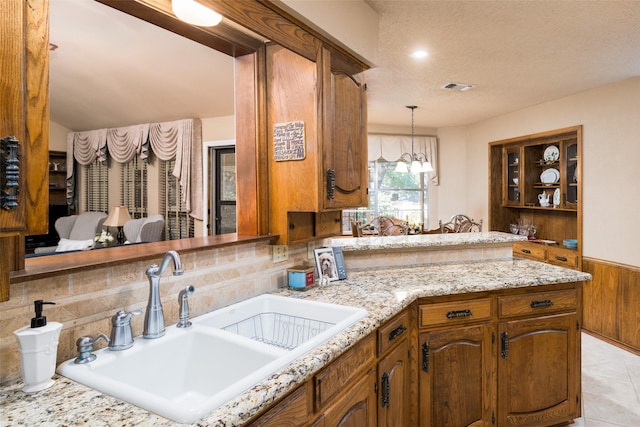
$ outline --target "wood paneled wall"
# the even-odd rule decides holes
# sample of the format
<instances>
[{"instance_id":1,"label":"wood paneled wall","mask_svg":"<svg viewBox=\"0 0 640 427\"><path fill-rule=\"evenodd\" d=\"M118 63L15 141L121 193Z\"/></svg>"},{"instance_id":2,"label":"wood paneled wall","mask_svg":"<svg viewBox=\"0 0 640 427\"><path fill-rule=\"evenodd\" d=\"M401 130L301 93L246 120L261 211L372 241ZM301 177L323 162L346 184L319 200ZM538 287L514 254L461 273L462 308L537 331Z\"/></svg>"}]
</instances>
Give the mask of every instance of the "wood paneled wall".
<instances>
[{"instance_id":1,"label":"wood paneled wall","mask_svg":"<svg viewBox=\"0 0 640 427\"><path fill-rule=\"evenodd\" d=\"M583 258L583 271L592 274L594 280L585 282L584 286L583 299L584 318L583 323L584 329L604 339L640 355L640 268L632 266L590 258Z\"/></svg>"}]
</instances>

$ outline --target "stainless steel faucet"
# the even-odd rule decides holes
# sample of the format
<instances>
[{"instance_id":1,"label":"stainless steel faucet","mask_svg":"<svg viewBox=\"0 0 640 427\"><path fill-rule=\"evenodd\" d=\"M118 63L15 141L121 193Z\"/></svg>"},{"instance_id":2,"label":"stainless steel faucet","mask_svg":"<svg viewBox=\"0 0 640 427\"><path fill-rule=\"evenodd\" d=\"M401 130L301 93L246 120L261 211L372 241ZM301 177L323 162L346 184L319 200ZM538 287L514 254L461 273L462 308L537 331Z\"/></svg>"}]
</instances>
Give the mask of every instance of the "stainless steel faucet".
<instances>
[{"instance_id":1,"label":"stainless steel faucet","mask_svg":"<svg viewBox=\"0 0 640 427\"><path fill-rule=\"evenodd\" d=\"M188 297L196 290L192 285L188 285L187 287L180 292L178 297L179 303L179 321L175 327L182 328L189 328L192 324L190 321L190 312L189 308Z\"/></svg>"},{"instance_id":2,"label":"stainless steel faucet","mask_svg":"<svg viewBox=\"0 0 640 427\"><path fill-rule=\"evenodd\" d=\"M176 251L171 250L165 254L161 262L160 266L153 264L146 270L146 274L149 279L150 285L150 289L149 300L146 309L145 315L143 337L147 339L159 338L165 334L165 325L163 309L160 297L159 288L160 277L166 269L170 261L173 260L174 266L174 270L173 275L175 276L183 274L182 264L179 256Z\"/></svg>"}]
</instances>

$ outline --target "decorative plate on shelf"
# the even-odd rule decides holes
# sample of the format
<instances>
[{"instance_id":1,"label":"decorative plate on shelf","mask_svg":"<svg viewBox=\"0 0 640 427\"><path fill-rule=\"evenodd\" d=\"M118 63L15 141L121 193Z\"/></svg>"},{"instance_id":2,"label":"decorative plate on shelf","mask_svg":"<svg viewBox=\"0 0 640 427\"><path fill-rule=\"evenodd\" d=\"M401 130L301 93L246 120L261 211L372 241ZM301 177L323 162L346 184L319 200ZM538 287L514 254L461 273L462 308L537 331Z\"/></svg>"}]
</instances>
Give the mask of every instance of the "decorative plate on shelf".
<instances>
[{"instance_id":1,"label":"decorative plate on shelf","mask_svg":"<svg viewBox=\"0 0 640 427\"><path fill-rule=\"evenodd\" d=\"M540 176L540 178L541 182L547 185L550 185L559 181L560 174L558 170L554 168L549 168L542 172Z\"/></svg>"},{"instance_id":2,"label":"decorative plate on shelf","mask_svg":"<svg viewBox=\"0 0 640 427\"><path fill-rule=\"evenodd\" d=\"M551 145L546 148L543 155L543 159L546 161L557 161L559 158L559 150L557 146Z\"/></svg>"},{"instance_id":3,"label":"decorative plate on shelf","mask_svg":"<svg viewBox=\"0 0 640 427\"><path fill-rule=\"evenodd\" d=\"M560 189L558 188L556 188L553 194L553 205L555 206L559 206L560 204Z\"/></svg>"}]
</instances>

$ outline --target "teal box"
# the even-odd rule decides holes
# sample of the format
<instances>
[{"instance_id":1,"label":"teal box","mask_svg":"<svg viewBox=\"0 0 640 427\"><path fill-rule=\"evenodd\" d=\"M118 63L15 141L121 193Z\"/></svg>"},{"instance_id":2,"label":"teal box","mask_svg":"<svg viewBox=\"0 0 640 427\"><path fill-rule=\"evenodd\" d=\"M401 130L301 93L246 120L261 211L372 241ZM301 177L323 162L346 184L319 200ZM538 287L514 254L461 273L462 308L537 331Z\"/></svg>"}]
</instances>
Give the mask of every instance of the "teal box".
<instances>
[{"instance_id":1,"label":"teal box","mask_svg":"<svg viewBox=\"0 0 640 427\"><path fill-rule=\"evenodd\" d=\"M314 282L314 267L299 266L288 269L288 283L290 288L295 289L304 289L308 287L313 286Z\"/></svg>"}]
</instances>

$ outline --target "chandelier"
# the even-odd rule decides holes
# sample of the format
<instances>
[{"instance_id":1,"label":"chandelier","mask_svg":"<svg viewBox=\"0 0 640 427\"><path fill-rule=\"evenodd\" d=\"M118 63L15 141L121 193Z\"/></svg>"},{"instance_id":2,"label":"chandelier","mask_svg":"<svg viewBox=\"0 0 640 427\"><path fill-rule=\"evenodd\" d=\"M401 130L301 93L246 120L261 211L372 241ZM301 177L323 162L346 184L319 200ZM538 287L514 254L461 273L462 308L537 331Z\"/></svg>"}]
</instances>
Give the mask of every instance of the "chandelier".
<instances>
[{"instance_id":1,"label":"chandelier","mask_svg":"<svg viewBox=\"0 0 640 427\"><path fill-rule=\"evenodd\" d=\"M405 107L411 109L411 153L403 152L397 161L395 172L406 173L410 171L415 174L421 173L432 172L433 169L425 153L414 151L414 110L419 107L412 105Z\"/></svg>"}]
</instances>

